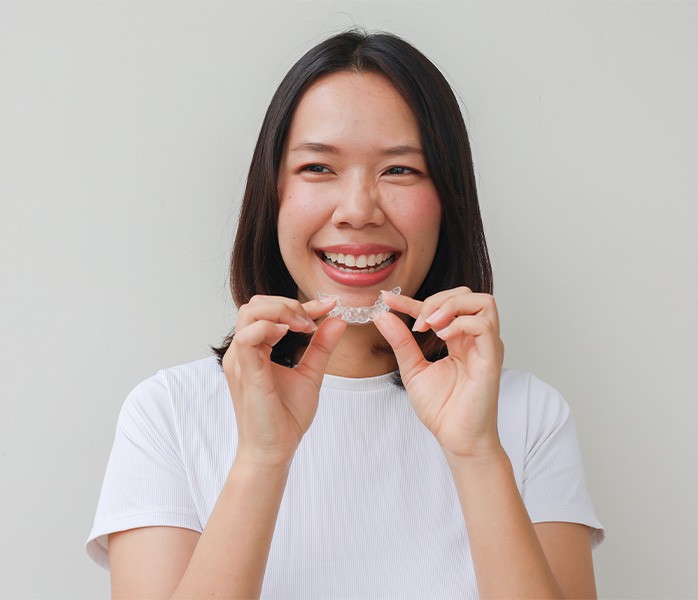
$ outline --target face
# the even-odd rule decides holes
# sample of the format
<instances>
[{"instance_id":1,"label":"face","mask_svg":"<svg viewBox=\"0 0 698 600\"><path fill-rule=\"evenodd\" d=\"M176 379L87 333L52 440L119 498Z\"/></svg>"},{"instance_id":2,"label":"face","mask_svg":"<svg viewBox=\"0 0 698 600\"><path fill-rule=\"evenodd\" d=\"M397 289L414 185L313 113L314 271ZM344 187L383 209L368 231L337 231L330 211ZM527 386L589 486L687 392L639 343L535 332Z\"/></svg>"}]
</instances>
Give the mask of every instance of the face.
<instances>
[{"instance_id":1,"label":"face","mask_svg":"<svg viewBox=\"0 0 698 600\"><path fill-rule=\"evenodd\" d=\"M296 110L283 151L278 184L280 203L278 233L282 257L299 290L299 301L316 298L318 291L338 295L344 306L368 306L375 302L381 290L401 286L403 294L412 296L418 290L432 263L438 240L441 211L438 195L428 172L420 138L418 124L409 106L386 78L374 73L337 72L319 79L305 92Z\"/></svg>"}]
</instances>

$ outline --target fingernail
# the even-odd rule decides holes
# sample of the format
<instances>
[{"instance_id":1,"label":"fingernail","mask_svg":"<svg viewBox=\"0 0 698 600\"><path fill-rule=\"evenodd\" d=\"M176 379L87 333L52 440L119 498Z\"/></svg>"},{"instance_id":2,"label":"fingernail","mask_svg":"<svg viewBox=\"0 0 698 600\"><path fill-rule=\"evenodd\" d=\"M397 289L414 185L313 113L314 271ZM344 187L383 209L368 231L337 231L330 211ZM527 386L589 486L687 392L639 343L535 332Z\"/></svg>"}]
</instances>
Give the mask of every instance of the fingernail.
<instances>
[{"instance_id":1,"label":"fingernail","mask_svg":"<svg viewBox=\"0 0 698 600\"><path fill-rule=\"evenodd\" d=\"M447 339L450 332L450 326L448 326L434 333L440 338L440 339L445 340Z\"/></svg>"},{"instance_id":2,"label":"fingernail","mask_svg":"<svg viewBox=\"0 0 698 600\"><path fill-rule=\"evenodd\" d=\"M317 327L314 322L299 315L294 315L294 323L304 331L308 330L310 327L310 331L316 331Z\"/></svg>"},{"instance_id":3,"label":"fingernail","mask_svg":"<svg viewBox=\"0 0 698 600\"><path fill-rule=\"evenodd\" d=\"M412 331L420 331L423 326L424 326L425 322L421 315L419 315L416 320L412 328Z\"/></svg>"},{"instance_id":4,"label":"fingernail","mask_svg":"<svg viewBox=\"0 0 698 600\"><path fill-rule=\"evenodd\" d=\"M423 320L430 325L432 325L437 321L444 316L444 313L440 308L433 313Z\"/></svg>"},{"instance_id":5,"label":"fingernail","mask_svg":"<svg viewBox=\"0 0 698 600\"><path fill-rule=\"evenodd\" d=\"M274 326L277 332L283 336L287 333L289 329L289 324L278 323L274 325Z\"/></svg>"}]
</instances>

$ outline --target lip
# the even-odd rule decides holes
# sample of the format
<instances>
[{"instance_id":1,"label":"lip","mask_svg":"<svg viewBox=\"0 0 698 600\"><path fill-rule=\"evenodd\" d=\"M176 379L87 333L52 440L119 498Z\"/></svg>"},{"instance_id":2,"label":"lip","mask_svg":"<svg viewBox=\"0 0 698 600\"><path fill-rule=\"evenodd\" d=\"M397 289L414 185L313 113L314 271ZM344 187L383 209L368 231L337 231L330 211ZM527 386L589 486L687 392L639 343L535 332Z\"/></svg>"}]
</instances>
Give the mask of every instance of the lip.
<instances>
[{"instance_id":1,"label":"lip","mask_svg":"<svg viewBox=\"0 0 698 600\"><path fill-rule=\"evenodd\" d=\"M327 264L321 257L322 252L338 252L353 254L357 252L356 246L352 246L352 251L347 250L348 246L335 246L330 249L324 249L317 253L318 260L325 273L334 281L340 284L353 287L369 287L377 285L389 277L393 271L400 257L398 252L395 253L395 258L391 264L385 268L372 273L353 273L342 271ZM387 247L382 246L380 250L373 250L369 252L362 251L358 254L388 252L395 252ZM379 248L379 246L372 245L371 248ZM333 248L345 248L336 250Z\"/></svg>"}]
</instances>

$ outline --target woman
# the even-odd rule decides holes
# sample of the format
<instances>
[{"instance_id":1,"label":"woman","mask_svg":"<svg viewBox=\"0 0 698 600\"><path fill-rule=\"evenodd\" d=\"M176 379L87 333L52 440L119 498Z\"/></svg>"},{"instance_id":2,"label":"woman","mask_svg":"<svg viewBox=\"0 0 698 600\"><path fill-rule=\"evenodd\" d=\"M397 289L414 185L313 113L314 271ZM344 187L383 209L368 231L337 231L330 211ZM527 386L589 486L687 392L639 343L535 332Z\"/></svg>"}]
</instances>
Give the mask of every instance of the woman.
<instances>
[{"instance_id":1,"label":"woman","mask_svg":"<svg viewBox=\"0 0 698 600\"><path fill-rule=\"evenodd\" d=\"M413 47L395 36L347 32L319 44L298 61L281 84L268 109L252 161L231 266L231 284L239 310L236 329L213 358L162 371L133 390L123 409L88 550L103 566L110 562L113 596L182 597L478 597L594 597L591 546L603 536L586 491L574 429L565 403L555 391L529 374L502 370L503 350L466 129L452 91L439 71ZM381 298L390 309L364 325L327 317L337 300L318 299L320 293L334 294L343 307L367 307ZM380 293L400 285L403 294Z\"/></svg>"}]
</instances>

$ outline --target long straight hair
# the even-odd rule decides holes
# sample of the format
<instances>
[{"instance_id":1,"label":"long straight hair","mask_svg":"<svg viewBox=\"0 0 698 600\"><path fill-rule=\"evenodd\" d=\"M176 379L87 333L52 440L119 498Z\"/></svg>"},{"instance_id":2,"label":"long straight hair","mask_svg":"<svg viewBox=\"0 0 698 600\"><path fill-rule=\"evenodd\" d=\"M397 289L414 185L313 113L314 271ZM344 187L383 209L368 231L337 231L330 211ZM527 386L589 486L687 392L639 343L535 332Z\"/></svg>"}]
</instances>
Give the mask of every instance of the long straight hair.
<instances>
[{"instance_id":1,"label":"long straight hair","mask_svg":"<svg viewBox=\"0 0 698 600\"><path fill-rule=\"evenodd\" d=\"M402 39L390 33L369 34L358 30L350 30L325 40L311 49L289 70L276 91L267 110L253 155L242 202L240 217L230 265L230 285L235 304L239 307L249 302L254 295L277 295L297 299L297 287L282 259L277 234L279 203L277 184L283 147L296 109L305 91L318 78L338 71L371 72L381 74L392 83L411 108L418 124L428 170L440 198L442 213L438 243L432 265L414 298L422 300L439 291L465 285L475 292L492 293L492 272L485 239L478 201L469 139L461 111L451 87L436 66L418 50ZM298 351L307 345L309 336L290 331L273 349L271 357L275 363L293 366ZM429 331L414 334L426 358L433 361L447 354L445 343ZM212 348L221 362L234 336L234 329L219 347Z\"/></svg>"}]
</instances>

